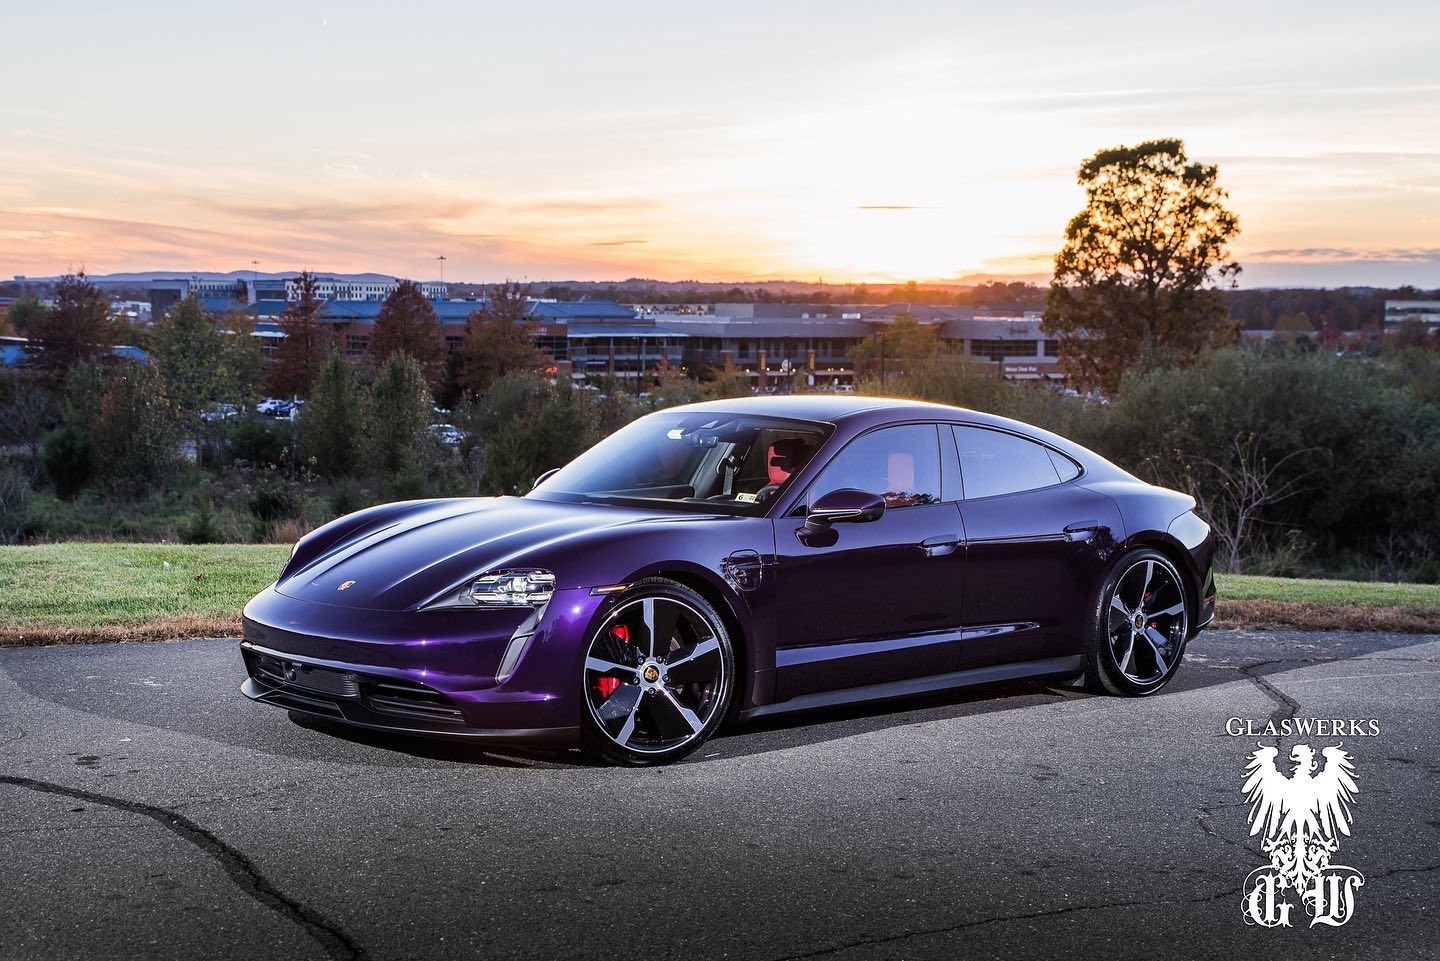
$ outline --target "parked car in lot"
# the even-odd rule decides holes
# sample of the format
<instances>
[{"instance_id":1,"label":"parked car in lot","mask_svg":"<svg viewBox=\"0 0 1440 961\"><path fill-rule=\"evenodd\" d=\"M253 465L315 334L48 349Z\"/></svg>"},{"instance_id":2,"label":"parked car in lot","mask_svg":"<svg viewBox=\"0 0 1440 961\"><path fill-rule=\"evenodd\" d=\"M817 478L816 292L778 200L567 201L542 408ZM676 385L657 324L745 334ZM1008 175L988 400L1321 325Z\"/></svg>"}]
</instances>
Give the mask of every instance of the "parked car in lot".
<instances>
[{"instance_id":1,"label":"parked car in lot","mask_svg":"<svg viewBox=\"0 0 1440 961\"><path fill-rule=\"evenodd\" d=\"M298 414L304 402L300 400L288 400L276 398L266 398L258 403L255 409L258 414L279 419L293 420Z\"/></svg>"},{"instance_id":2,"label":"parked car in lot","mask_svg":"<svg viewBox=\"0 0 1440 961\"><path fill-rule=\"evenodd\" d=\"M241 409L238 405L229 403L216 403L210 405L200 413L200 418L207 422L216 422L235 418L241 415Z\"/></svg>"},{"instance_id":3,"label":"parked car in lot","mask_svg":"<svg viewBox=\"0 0 1440 961\"><path fill-rule=\"evenodd\" d=\"M668 409L637 420L560 469L547 472L524 497L440 499L384 505L341 518L303 537L277 578L244 611L245 695L274 706L367 727L495 741L576 745L612 763L643 765L672 761L692 751L725 722L1022 677L1084 677L1096 689L1127 697L1154 694L1175 675L1187 643L1214 614L1213 537L1190 496L1144 483L1094 453L1055 435L1005 418L921 402L818 394L719 401Z\"/></svg>"},{"instance_id":4,"label":"parked car in lot","mask_svg":"<svg viewBox=\"0 0 1440 961\"><path fill-rule=\"evenodd\" d=\"M451 424L438 423L429 425L428 429L429 435L444 446L454 449L459 447L466 436L463 431Z\"/></svg>"}]
</instances>

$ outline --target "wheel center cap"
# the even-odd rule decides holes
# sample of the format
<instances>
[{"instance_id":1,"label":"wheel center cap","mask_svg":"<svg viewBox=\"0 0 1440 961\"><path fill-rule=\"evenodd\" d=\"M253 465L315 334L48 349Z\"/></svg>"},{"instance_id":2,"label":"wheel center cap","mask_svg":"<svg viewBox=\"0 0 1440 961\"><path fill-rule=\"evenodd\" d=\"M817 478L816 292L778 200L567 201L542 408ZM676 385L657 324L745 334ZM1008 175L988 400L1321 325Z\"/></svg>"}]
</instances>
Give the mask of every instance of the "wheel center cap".
<instances>
[{"instance_id":1,"label":"wheel center cap","mask_svg":"<svg viewBox=\"0 0 1440 961\"><path fill-rule=\"evenodd\" d=\"M646 683L654 684L660 679L660 670L655 664L649 664L642 670L642 677Z\"/></svg>"},{"instance_id":2,"label":"wheel center cap","mask_svg":"<svg viewBox=\"0 0 1440 961\"><path fill-rule=\"evenodd\" d=\"M1143 612L1138 612L1134 615L1133 624L1135 630L1142 630L1145 625L1145 617Z\"/></svg>"}]
</instances>

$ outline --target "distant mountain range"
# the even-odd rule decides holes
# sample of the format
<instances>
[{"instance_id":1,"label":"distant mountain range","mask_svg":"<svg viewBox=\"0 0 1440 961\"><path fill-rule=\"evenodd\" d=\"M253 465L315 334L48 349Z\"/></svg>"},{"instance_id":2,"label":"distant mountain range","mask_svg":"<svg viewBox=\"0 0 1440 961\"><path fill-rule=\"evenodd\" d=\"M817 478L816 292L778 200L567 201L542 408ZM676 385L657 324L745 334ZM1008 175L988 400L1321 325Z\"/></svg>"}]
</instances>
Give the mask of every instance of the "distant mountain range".
<instances>
[{"instance_id":1,"label":"distant mountain range","mask_svg":"<svg viewBox=\"0 0 1440 961\"><path fill-rule=\"evenodd\" d=\"M735 288L746 290L767 289L773 292L800 293L810 291L830 291L858 287L887 288L904 286L900 283L842 283L777 279L757 281L714 281L694 280L672 281L633 277L622 280L532 280L525 282L533 290L553 286L592 291L612 287L624 290L669 289L724 290ZM286 279L300 275L298 270L272 272L239 269L230 271L149 270L87 275L97 285L144 285L156 280L195 277L205 280ZM930 281L919 283L920 287L932 289L958 289L972 287L988 282L1048 283L1048 276L1039 274L1016 276L973 274L947 281ZM372 272L346 273L315 270L316 275L357 282L384 282L399 279L393 275ZM463 281L451 281L454 286L485 286L495 281ZM59 275L51 277L28 276L27 282L44 283L59 280Z\"/></svg>"},{"instance_id":2,"label":"distant mountain range","mask_svg":"<svg viewBox=\"0 0 1440 961\"><path fill-rule=\"evenodd\" d=\"M301 271L281 271L277 272L253 271L247 269L226 272L210 271L163 270L125 272L87 275L96 285L147 284L155 280L197 277L206 280L278 279L286 279L298 276ZM317 275L358 282L382 282L394 280L394 276L377 273L338 273L315 271ZM41 283L60 279L57 277L32 277L25 278L29 282Z\"/></svg>"}]
</instances>

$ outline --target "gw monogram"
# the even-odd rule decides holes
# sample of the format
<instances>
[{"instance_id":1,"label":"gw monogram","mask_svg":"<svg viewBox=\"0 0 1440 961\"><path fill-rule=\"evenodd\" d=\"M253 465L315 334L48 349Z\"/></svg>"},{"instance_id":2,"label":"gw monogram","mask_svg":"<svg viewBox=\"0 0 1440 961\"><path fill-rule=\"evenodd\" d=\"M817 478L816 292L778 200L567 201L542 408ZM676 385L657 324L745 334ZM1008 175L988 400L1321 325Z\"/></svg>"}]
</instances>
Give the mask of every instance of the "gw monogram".
<instances>
[{"instance_id":1,"label":"gw monogram","mask_svg":"<svg viewBox=\"0 0 1440 961\"><path fill-rule=\"evenodd\" d=\"M1263 835L1261 845L1271 864L1252 870L1243 887L1242 911L1247 924L1289 927L1295 906L1291 896L1298 896L1312 927L1320 924L1337 927L1346 923L1354 914L1356 892L1365 882L1357 869L1331 862L1341 835L1350 836L1351 806L1358 791L1352 757L1338 744L1323 749L1324 767L1317 764L1315 751L1308 745L1297 744L1290 750L1291 773L1288 777L1276 767L1277 748L1263 745L1250 755L1242 788L1249 805L1250 836ZM1362 729L1367 734L1378 734L1378 722L1370 721ZM1231 734L1254 732L1227 725ZM1352 726L1346 733L1357 733Z\"/></svg>"}]
</instances>

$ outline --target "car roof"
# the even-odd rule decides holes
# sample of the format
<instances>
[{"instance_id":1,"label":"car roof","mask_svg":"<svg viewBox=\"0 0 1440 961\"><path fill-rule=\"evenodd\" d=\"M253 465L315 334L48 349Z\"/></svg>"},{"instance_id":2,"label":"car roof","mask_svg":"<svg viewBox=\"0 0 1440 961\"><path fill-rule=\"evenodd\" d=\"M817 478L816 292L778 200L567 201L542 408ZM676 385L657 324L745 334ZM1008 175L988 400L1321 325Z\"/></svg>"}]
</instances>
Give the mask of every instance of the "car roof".
<instances>
[{"instance_id":1,"label":"car roof","mask_svg":"<svg viewBox=\"0 0 1440 961\"><path fill-rule=\"evenodd\" d=\"M1082 463L1093 472L1103 471L1110 476L1128 478L1128 474L1098 454L1066 438L1039 427L999 415L956 406L910 399L851 395L800 394L790 395L727 399L670 408L665 412L681 411L716 412L784 417L866 429L895 420L918 419L971 424L1012 431L1054 447Z\"/></svg>"},{"instance_id":2,"label":"car roof","mask_svg":"<svg viewBox=\"0 0 1440 961\"><path fill-rule=\"evenodd\" d=\"M702 412L719 412L775 416L835 423L861 413L886 410L912 410L933 412L958 412L961 408L909 399L873 397L858 395L798 394L792 395L757 397L745 397L699 403L671 409Z\"/></svg>"}]
</instances>

